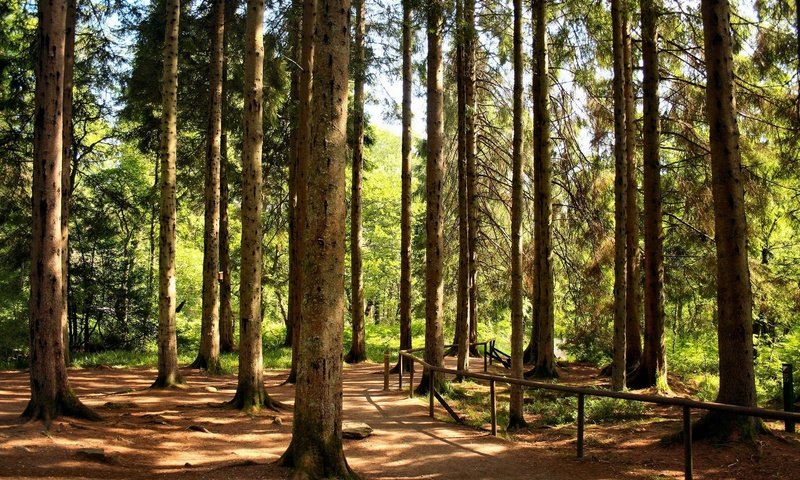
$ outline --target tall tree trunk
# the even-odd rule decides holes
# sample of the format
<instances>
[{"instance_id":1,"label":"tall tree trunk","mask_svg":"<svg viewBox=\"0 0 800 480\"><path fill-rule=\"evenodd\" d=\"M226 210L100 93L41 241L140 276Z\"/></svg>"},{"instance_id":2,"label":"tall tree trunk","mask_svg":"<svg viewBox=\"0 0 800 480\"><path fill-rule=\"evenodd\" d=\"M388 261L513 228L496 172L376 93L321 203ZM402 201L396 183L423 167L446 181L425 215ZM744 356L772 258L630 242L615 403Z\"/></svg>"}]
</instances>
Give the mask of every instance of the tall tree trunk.
<instances>
[{"instance_id":1,"label":"tall tree trunk","mask_svg":"<svg viewBox=\"0 0 800 480\"><path fill-rule=\"evenodd\" d=\"M220 349L218 284L219 260L220 179L222 119L222 78L224 61L223 50L225 23L225 0L215 0L212 7L212 15L211 48L209 82L210 87L209 102L209 121L207 135L207 144L205 178L205 213L201 333L199 353L192 366L215 373L220 369L219 359Z\"/></svg>"},{"instance_id":2,"label":"tall tree trunk","mask_svg":"<svg viewBox=\"0 0 800 480\"><path fill-rule=\"evenodd\" d=\"M523 205L522 200L522 137L523 133L522 120L523 59L522 54L522 0L514 0L513 63L514 67L513 104L512 194L511 199L511 350L511 377L522 378L523 374L523 286L521 232ZM519 428L526 425L523 406L524 391L521 386L512 385L509 409L509 429Z\"/></svg>"},{"instance_id":3,"label":"tall tree trunk","mask_svg":"<svg viewBox=\"0 0 800 480\"><path fill-rule=\"evenodd\" d=\"M354 89L352 164L351 203L351 297L352 342L350 350L344 360L348 363L359 363L366 360L365 325L364 315L365 311L363 286L362 257L362 195L363 173L364 125L364 87L366 70L364 50L364 35L365 31L364 8L364 0L355 0L355 14Z\"/></svg>"},{"instance_id":4,"label":"tall tree trunk","mask_svg":"<svg viewBox=\"0 0 800 480\"><path fill-rule=\"evenodd\" d=\"M456 310L455 341L457 356L457 370L466 370L468 366L469 344L469 327L470 323L469 312L469 261L468 214L467 167L465 138L466 116L464 53L464 40L465 36L463 6L463 0L456 0L456 21L458 26L456 48L457 106L457 145L458 213L459 251Z\"/></svg>"},{"instance_id":5,"label":"tall tree trunk","mask_svg":"<svg viewBox=\"0 0 800 480\"><path fill-rule=\"evenodd\" d=\"M70 204L72 191L71 172L73 129L73 97L74 63L76 17L76 0L67 0L66 8L63 91L63 125L61 191L62 200L61 225L61 233L63 249L62 256L62 281L63 297L65 301L62 324L63 346L65 363L70 365L70 331L68 322L70 305L69 300L69 268L70 264L69 229Z\"/></svg>"},{"instance_id":6,"label":"tall tree trunk","mask_svg":"<svg viewBox=\"0 0 800 480\"><path fill-rule=\"evenodd\" d=\"M625 356L626 332L626 267L627 251L626 219L627 181L626 164L627 158L625 108L623 17L622 0L611 0L611 10L613 37L613 74L614 119L615 143L614 147L615 169L615 228L614 297L612 389L620 391L625 388L626 366Z\"/></svg>"},{"instance_id":7,"label":"tall tree trunk","mask_svg":"<svg viewBox=\"0 0 800 480\"><path fill-rule=\"evenodd\" d=\"M240 322L239 366L237 391L230 403L232 407L248 411L256 411L263 407L274 408L278 405L271 400L265 389L263 379L262 338L261 333L262 318L261 309L262 287L261 277L263 258L262 253L263 231L261 222L262 208L262 164L263 126L263 62L264 58L263 35L264 0L248 0L246 20L244 78L244 120L242 162L242 196L241 219L242 226L241 249Z\"/></svg>"},{"instance_id":8,"label":"tall tree trunk","mask_svg":"<svg viewBox=\"0 0 800 480\"><path fill-rule=\"evenodd\" d=\"M732 37L730 21L730 7L727 0L701 0L705 44L704 48L707 72L706 108L709 127L717 261L717 293L720 387L716 402L756 407L756 396L753 361L752 324L752 298L748 260L748 245L743 182L739 142L733 68ZM702 421L711 435L729 438L753 439L761 423L753 418L711 412ZM703 424L699 422L698 429L702 431Z\"/></svg>"},{"instance_id":9,"label":"tall tree trunk","mask_svg":"<svg viewBox=\"0 0 800 480\"><path fill-rule=\"evenodd\" d=\"M627 381L629 388L643 388L656 386L660 389L667 389L665 336L664 332L664 264L662 218L661 171L660 153L659 72L657 38L658 5L655 0L641 0L641 20L643 63L643 195L644 277L644 314L645 320L644 345L640 365Z\"/></svg>"},{"instance_id":10,"label":"tall tree trunk","mask_svg":"<svg viewBox=\"0 0 800 480\"><path fill-rule=\"evenodd\" d=\"M158 376L152 387L159 388L169 387L184 383L178 368L176 329L175 317L176 311L176 273L175 268L177 215L176 210L177 93L178 79L178 48L180 5L180 0L167 0L163 60L162 109L160 148L161 180L160 191L159 279L159 320L158 343Z\"/></svg>"},{"instance_id":11,"label":"tall tree trunk","mask_svg":"<svg viewBox=\"0 0 800 480\"><path fill-rule=\"evenodd\" d=\"M400 287L400 349L404 350L412 348L411 323L411 272L412 194L411 187L412 177L411 158L412 136L411 132L412 102L411 88L413 79L411 54L413 37L412 32L411 9L411 0L402 0L403 10L403 22L402 53L403 57L402 74L402 148L401 217L401 264ZM413 362L403 362L405 372L413 370ZM396 373L399 368L399 362L392 371Z\"/></svg>"},{"instance_id":12,"label":"tall tree trunk","mask_svg":"<svg viewBox=\"0 0 800 480\"><path fill-rule=\"evenodd\" d=\"M443 366L443 283L442 279L443 261L443 230L442 187L444 167L444 158L442 154L443 138L443 85L442 52L443 8L442 0L427 0L426 5L428 50L427 57L427 150L426 177L426 268L425 275L426 307L426 327L424 360L429 364L435 366ZM415 391L420 394L426 393L432 381L438 390L443 380L441 375L425 369L420 384Z\"/></svg>"},{"instance_id":13,"label":"tall tree trunk","mask_svg":"<svg viewBox=\"0 0 800 480\"><path fill-rule=\"evenodd\" d=\"M288 157L288 187L289 191L288 218L288 237L289 249L288 272L288 312L286 318L286 334L284 340L284 346L293 347L295 317L299 316L299 303L295 298L299 298L299 293L294 280L300 267L297 252L298 245L296 201L298 146L298 125L299 121L298 112L299 85L301 73L298 66L300 61L302 36L301 31L302 0L294 0L287 21L287 27L289 35L289 46L293 64L291 65L289 101L290 107L290 133Z\"/></svg>"},{"instance_id":14,"label":"tall tree trunk","mask_svg":"<svg viewBox=\"0 0 800 480\"><path fill-rule=\"evenodd\" d=\"M623 10L623 24L624 84L626 135L626 175L627 179L626 202L626 249L627 254L626 277L626 371L631 371L638 365L641 357L641 329L640 325L641 311L641 300L639 258L638 210L637 203L636 147L635 102L633 78L632 37L631 31L629 7L625 6Z\"/></svg>"},{"instance_id":15,"label":"tall tree trunk","mask_svg":"<svg viewBox=\"0 0 800 480\"><path fill-rule=\"evenodd\" d=\"M225 27L223 31L223 64L221 90L222 106L222 120L220 142L220 203L219 226L219 267L222 277L219 286L219 295L220 353L231 353L235 350L234 330L234 321L231 303L230 252L229 221L228 211L229 195L229 166L227 133L229 121L227 91L228 66L227 60L230 31L226 23L233 18L232 12L234 7L233 2L225 2L224 16Z\"/></svg>"},{"instance_id":16,"label":"tall tree trunk","mask_svg":"<svg viewBox=\"0 0 800 480\"><path fill-rule=\"evenodd\" d=\"M316 46L314 66L312 113L315 120L312 129L312 156L309 163L306 214L307 226L303 236L303 276L315 280L303 284L302 320L299 325L298 361L292 442L280 462L296 469L293 478L356 478L349 470L342 448L342 359L344 302L345 188L344 176L346 163L349 42L349 0L320 0L316 31L325 41Z\"/></svg>"},{"instance_id":17,"label":"tall tree trunk","mask_svg":"<svg viewBox=\"0 0 800 480\"><path fill-rule=\"evenodd\" d=\"M67 7L65 0L54 0L39 3L37 35L38 53L36 67L33 182L32 197L32 232L29 315L30 321L30 376L31 398L22 416L32 420L43 420L48 427L52 420L61 415L98 419L97 415L81 403L70 388L64 356L62 332L66 306L62 282L62 239L61 224L63 132L63 90L65 43L65 26Z\"/></svg>"},{"instance_id":18,"label":"tall tree trunk","mask_svg":"<svg viewBox=\"0 0 800 480\"><path fill-rule=\"evenodd\" d=\"M477 315L477 268L476 253L478 238L478 197L476 188L477 174L477 165L475 141L475 87L476 83L475 58L476 29L475 24L475 0L464 0L464 49L463 53L464 65L465 129L465 153L467 161L468 230L469 295L469 329L470 355L479 356L477 348L471 344L478 342Z\"/></svg>"},{"instance_id":19,"label":"tall tree trunk","mask_svg":"<svg viewBox=\"0 0 800 480\"><path fill-rule=\"evenodd\" d=\"M315 48L315 33L317 0L302 0L302 28L300 70L298 90L297 162L295 169L295 218L297 243L295 253L297 261L301 262L304 257L304 234L307 223L306 215L308 171L311 155L311 114L312 88ZM304 269L300 262L289 282L294 285L294 295L290 297L290 303L294 303L293 312L297 312L294 320L292 354L292 363L287 383L295 383L297 374L297 358L300 339L299 335L300 329L299 325L303 320L302 300Z\"/></svg>"},{"instance_id":20,"label":"tall tree trunk","mask_svg":"<svg viewBox=\"0 0 800 480\"><path fill-rule=\"evenodd\" d=\"M547 0L535 0L534 5L535 43L534 55L536 66L534 94L534 155L535 239L537 246L537 287L539 291L537 301L538 317L538 328L537 359L533 374L539 378L557 377L554 349L554 293L553 274L551 262L552 251L551 216L552 195L551 190L552 165L550 144L549 75L547 28L548 21Z\"/></svg>"}]
</instances>

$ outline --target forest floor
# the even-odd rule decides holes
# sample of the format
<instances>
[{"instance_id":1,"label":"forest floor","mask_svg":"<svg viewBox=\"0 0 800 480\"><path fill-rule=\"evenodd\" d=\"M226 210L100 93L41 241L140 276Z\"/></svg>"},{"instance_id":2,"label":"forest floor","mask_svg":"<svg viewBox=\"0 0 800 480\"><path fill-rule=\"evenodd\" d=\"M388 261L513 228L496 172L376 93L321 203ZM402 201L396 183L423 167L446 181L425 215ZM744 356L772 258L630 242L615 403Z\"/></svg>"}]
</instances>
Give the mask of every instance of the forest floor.
<instances>
[{"instance_id":1,"label":"forest floor","mask_svg":"<svg viewBox=\"0 0 800 480\"><path fill-rule=\"evenodd\" d=\"M71 382L77 394L105 417L100 423L58 418L47 432L41 423L20 423L19 418L29 396L27 372L0 371L0 478L107 479L173 478L178 479L286 479L291 472L274 464L291 440L291 411L265 411L251 416L217 406L232 397L237 383L234 375L210 376L194 371L185 371L189 386L180 390L156 391L147 389L156 374L150 369L70 369ZM649 410L642 419L587 425L585 459L575 459L575 425L539 428L534 427L509 437L492 437L482 428L467 427L444 421L446 414L437 404L437 420L427 417L427 402L397 390L397 376L391 377L391 391L383 392L382 365L366 364L345 367L344 398L344 421L366 422L374 428L374 434L365 440L344 440L345 453L352 468L364 479L432 478L441 479L483 479L498 478L571 479L683 478L683 449L681 444L663 445L659 439L680 428L679 412ZM736 444L721 446L697 441L694 452L695 478L710 479L800 478L800 436L780 433L761 437L755 446ZM266 380L270 396L290 406L293 400L293 387L281 385L286 371L267 371ZM579 366L565 370L561 381L592 383L603 382L593 377L592 370ZM483 360L473 359L475 369Z\"/></svg>"}]
</instances>

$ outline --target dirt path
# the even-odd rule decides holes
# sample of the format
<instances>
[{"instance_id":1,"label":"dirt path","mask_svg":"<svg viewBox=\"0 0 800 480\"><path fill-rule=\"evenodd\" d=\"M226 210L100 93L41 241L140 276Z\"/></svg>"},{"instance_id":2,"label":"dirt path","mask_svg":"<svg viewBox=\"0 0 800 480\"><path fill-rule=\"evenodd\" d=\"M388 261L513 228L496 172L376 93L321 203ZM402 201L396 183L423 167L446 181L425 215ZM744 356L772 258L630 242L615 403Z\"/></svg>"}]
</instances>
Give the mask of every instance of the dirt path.
<instances>
[{"instance_id":1,"label":"dirt path","mask_svg":"<svg viewBox=\"0 0 800 480\"><path fill-rule=\"evenodd\" d=\"M235 375L211 377L187 371L190 387L184 390L152 391L147 388L156 374L150 369L110 369L70 370L74 389L86 402L104 415L104 421L97 423L60 419L45 433L41 424L19 424L18 417L28 399L28 378L25 372L0 372L0 478L115 479L173 478L182 479L286 479L291 472L273 465L288 444L291 436L291 413L266 411L252 417L213 405L232 398L236 384ZM645 458L680 455L680 448L639 451L623 449L627 457L612 456L615 462L603 461L603 450L582 460L574 459L574 440L557 433L530 441L512 442L481 431L444 422L445 412L437 407L437 421L428 417L425 399L409 399L407 392L398 392L394 375L389 393L383 391L382 366L369 364L345 368L345 420L366 422L374 428L374 435L364 440L345 440L345 453L352 468L365 479L394 479L417 478L456 479L524 478L555 479L682 478L681 463L648 464ZM286 372L269 372L266 380L271 396L291 406L294 388L280 385ZM697 471L696 478L714 478ZM749 475L736 478L768 478ZM615 451L613 443L603 448Z\"/></svg>"}]
</instances>

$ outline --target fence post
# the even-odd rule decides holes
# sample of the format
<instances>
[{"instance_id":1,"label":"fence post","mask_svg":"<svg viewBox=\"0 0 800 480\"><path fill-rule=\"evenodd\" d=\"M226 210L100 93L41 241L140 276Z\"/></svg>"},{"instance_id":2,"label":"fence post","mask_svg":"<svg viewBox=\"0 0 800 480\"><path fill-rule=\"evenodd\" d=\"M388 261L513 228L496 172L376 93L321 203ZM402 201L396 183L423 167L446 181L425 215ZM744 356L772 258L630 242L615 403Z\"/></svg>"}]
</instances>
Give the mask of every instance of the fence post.
<instances>
[{"instance_id":1,"label":"fence post","mask_svg":"<svg viewBox=\"0 0 800 480\"><path fill-rule=\"evenodd\" d=\"M579 392L578 397L577 429L577 458L583 458L584 440L584 429L585 395Z\"/></svg>"},{"instance_id":2,"label":"fence post","mask_svg":"<svg viewBox=\"0 0 800 480\"><path fill-rule=\"evenodd\" d=\"M399 390L403 390L403 355L399 353L398 366L398 376Z\"/></svg>"},{"instance_id":3,"label":"fence post","mask_svg":"<svg viewBox=\"0 0 800 480\"><path fill-rule=\"evenodd\" d=\"M490 351L491 353L494 349L494 341L493 339L490 343ZM488 361L490 366L491 365L493 364L493 360L490 352Z\"/></svg>"},{"instance_id":4,"label":"fence post","mask_svg":"<svg viewBox=\"0 0 800 480\"><path fill-rule=\"evenodd\" d=\"M384 352L384 386L383 390L388 392L389 388L389 374L390 366L389 368L390 356L389 352L388 350Z\"/></svg>"},{"instance_id":5,"label":"fence post","mask_svg":"<svg viewBox=\"0 0 800 480\"><path fill-rule=\"evenodd\" d=\"M412 359L411 364L410 374L409 385L409 397L413 397L414 385L414 363Z\"/></svg>"},{"instance_id":6,"label":"fence post","mask_svg":"<svg viewBox=\"0 0 800 480\"><path fill-rule=\"evenodd\" d=\"M793 365L789 363L782 363L783 385L783 397L784 411L789 412L794 411L794 399L793 372ZM786 420L785 423L785 432L795 433L795 422Z\"/></svg>"},{"instance_id":7,"label":"fence post","mask_svg":"<svg viewBox=\"0 0 800 480\"><path fill-rule=\"evenodd\" d=\"M692 480L693 461L692 458L692 437L691 414L690 406L683 406L683 435L684 445L685 465L684 467L686 480Z\"/></svg>"},{"instance_id":8,"label":"fence post","mask_svg":"<svg viewBox=\"0 0 800 480\"><path fill-rule=\"evenodd\" d=\"M434 416L434 404L435 390L434 373L432 369L429 369L428 373L429 375L429 415L432 419Z\"/></svg>"},{"instance_id":9,"label":"fence post","mask_svg":"<svg viewBox=\"0 0 800 480\"><path fill-rule=\"evenodd\" d=\"M496 409L496 384L494 379L490 379L490 402L491 424L491 434L496 437L497 434Z\"/></svg>"},{"instance_id":10,"label":"fence post","mask_svg":"<svg viewBox=\"0 0 800 480\"><path fill-rule=\"evenodd\" d=\"M488 373L488 342L484 342L483 363L483 369L484 373Z\"/></svg>"}]
</instances>

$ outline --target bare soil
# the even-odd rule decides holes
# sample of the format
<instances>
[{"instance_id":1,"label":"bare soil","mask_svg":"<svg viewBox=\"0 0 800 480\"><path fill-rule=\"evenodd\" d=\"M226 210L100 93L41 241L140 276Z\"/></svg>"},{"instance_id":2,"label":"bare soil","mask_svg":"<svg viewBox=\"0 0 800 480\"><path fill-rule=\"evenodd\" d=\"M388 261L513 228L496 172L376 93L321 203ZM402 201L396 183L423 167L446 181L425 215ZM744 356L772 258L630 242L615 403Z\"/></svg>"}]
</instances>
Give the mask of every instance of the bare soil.
<instances>
[{"instance_id":1,"label":"bare soil","mask_svg":"<svg viewBox=\"0 0 800 480\"><path fill-rule=\"evenodd\" d=\"M210 376L194 371L185 372L189 385L186 389L161 391L148 389L156 375L152 369L70 369L71 382L78 396L103 415L104 421L90 422L63 418L55 421L47 431L41 423L20 423L19 417L29 397L27 372L0 371L0 478L107 479L287 479L292 472L274 465L291 439L292 411L265 411L253 416L218 406L234 396L236 376ZM382 366L371 363L345 367L344 420L366 422L374 428L374 434L365 440L345 440L345 453L352 468L364 479L432 478L439 479L483 479L498 478L569 479L683 478L683 450L681 445L661 445L660 438L680 428L679 412L649 411L649 419L587 426L585 459L575 459L575 427L534 428L507 438L490 436L486 431L443 422L447 414L437 406L437 419L428 418L426 399L411 399L397 388L397 376L392 376L390 392L383 392ZM695 478L722 479L800 478L800 442L797 435L779 434L762 437L755 446L737 444L720 446L699 442L694 446ZM266 379L270 396L290 406L293 401L293 386L281 385L287 372L270 371ZM591 371L567 370L561 381L581 379L592 383ZM482 360L473 358L475 368Z\"/></svg>"}]
</instances>

